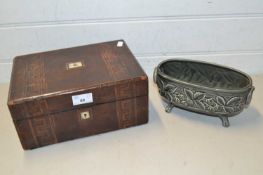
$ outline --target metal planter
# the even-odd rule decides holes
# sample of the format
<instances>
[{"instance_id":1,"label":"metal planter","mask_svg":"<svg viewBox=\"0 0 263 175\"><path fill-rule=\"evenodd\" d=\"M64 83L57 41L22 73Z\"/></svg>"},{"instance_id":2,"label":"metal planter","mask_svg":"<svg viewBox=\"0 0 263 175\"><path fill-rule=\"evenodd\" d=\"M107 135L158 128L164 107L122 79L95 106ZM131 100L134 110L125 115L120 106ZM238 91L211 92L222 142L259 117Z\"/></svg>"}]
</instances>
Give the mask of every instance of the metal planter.
<instances>
[{"instance_id":1,"label":"metal planter","mask_svg":"<svg viewBox=\"0 0 263 175\"><path fill-rule=\"evenodd\" d=\"M252 94L255 88L252 84L252 80L250 76L238 70L231 68L215 64L205 62L180 59L170 59L162 62L155 68L153 78L158 87L160 94L168 104L165 109L166 112L170 112L174 106L194 112L219 117L222 121L222 126L229 127L229 122L228 117L236 115L243 111L243 109L249 105L252 97Z\"/></svg>"}]
</instances>

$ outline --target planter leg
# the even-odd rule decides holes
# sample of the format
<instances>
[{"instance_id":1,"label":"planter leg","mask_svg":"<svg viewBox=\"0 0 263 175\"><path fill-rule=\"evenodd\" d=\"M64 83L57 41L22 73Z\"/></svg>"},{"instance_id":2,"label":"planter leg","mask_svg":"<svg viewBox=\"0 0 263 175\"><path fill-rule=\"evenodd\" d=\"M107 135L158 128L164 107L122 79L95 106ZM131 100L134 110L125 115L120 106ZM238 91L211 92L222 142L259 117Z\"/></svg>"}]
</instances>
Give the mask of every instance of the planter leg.
<instances>
[{"instance_id":1,"label":"planter leg","mask_svg":"<svg viewBox=\"0 0 263 175\"><path fill-rule=\"evenodd\" d=\"M224 127L229 127L230 125L228 118L228 117L223 116L219 116L220 120L221 118L222 124Z\"/></svg>"},{"instance_id":2,"label":"planter leg","mask_svg":"<svg viewBox=\"0 0 263 175\"><path fill-rule=\"evenodd\" d=\"M168 113L170 113L172 109L174 106L172 103L170 103L165 107L165 111Z\"/></svg>"}]
</instances>

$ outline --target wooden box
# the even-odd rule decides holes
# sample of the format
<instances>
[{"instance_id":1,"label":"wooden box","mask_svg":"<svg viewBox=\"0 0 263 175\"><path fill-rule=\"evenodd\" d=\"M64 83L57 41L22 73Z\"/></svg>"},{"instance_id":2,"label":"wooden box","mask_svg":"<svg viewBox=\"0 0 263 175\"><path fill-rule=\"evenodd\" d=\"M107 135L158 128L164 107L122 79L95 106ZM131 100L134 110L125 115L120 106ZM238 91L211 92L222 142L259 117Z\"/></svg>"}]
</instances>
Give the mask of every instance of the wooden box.
<instances>
[{"instance_id":1,"label":"wooden box","mask_svg":"<svg viewBox=\"0 0 263 175\"><path fill-rule=\"evenodd\" d=\"M15 126L22 145L24 149L31 149L68 140L96 134L142 124L147 123L148 119L148 78L123 40L115 41L45 52L21 56L19 56L14 59L8 99L8 106Z\"/></svg>"}]
</instances>

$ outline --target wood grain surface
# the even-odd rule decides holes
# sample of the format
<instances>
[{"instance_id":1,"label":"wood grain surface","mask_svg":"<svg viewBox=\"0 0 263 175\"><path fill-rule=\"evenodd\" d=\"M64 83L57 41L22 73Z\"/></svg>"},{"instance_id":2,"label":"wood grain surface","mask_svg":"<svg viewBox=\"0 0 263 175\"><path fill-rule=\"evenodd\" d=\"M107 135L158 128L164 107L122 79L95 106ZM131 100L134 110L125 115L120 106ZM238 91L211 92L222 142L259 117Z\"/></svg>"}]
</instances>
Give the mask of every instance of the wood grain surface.
<instances>
[{"instance_id":1,"label":"wood grain surface","mask_svg":"<svg viewBox=\"0 0 263 175\"><path fill-rule=\"evenodd\" d=\"M50 144L85 136L96 134L146 123L148 120L148 78L123 40L109 42L77 47L33 54L15 57L8 99L8 105L21 142L24 149L31 149ZM92 93L92 103L77 105L72 104L72 96L87 93ZM84 120L81 119L82 112L89 112L90 119ZM119 41L121 46L117 46Z\"/></svg>"}]
</instances>

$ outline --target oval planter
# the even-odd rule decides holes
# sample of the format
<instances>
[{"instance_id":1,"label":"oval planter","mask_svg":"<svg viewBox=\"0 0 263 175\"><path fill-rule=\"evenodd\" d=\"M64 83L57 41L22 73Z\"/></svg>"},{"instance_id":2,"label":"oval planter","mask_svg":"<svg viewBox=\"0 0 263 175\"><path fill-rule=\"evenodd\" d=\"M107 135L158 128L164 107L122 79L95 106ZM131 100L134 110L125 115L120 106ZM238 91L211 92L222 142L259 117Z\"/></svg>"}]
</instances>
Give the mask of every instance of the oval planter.
<instances>
[{"instance_id":1,"label":"oval planter","mask_svg":"<svg viewBox=\"0 0 263 175\"><path fill-rule=\"evenodd\" d=\"M229 122L228 117L236 115L243 111L243 109L249 105L255 88L252 84L252 80L250 76L238 70L231 68L215 64L205 62L180 59L170 59L162 62L154 69L153 80L157 84L160 94L168 104L165 109L166 112L170 112L174 106L187 110L198 113L219 117L222 121L222 126L229 127Z\"/></svg>"}]
</instances>

